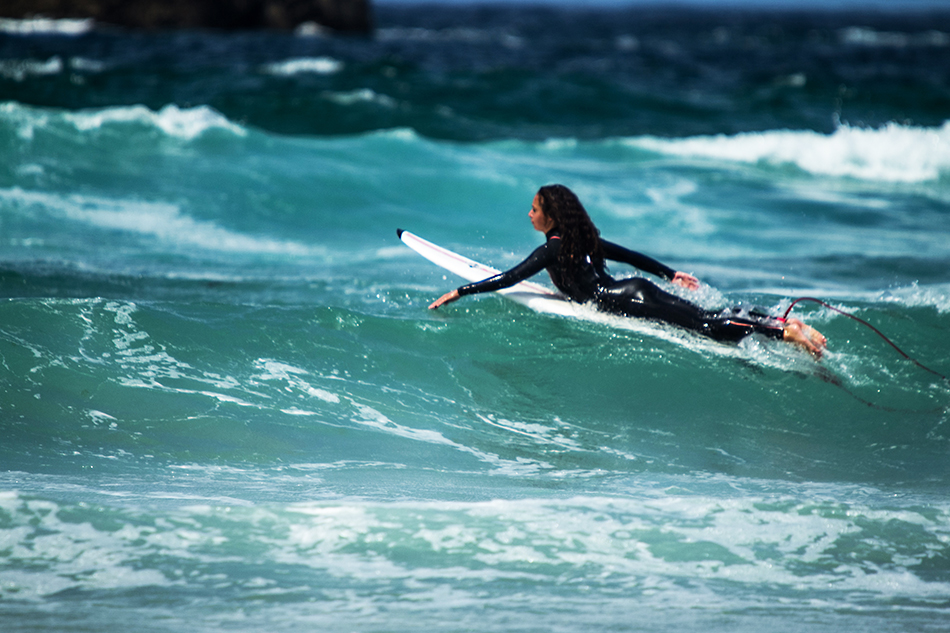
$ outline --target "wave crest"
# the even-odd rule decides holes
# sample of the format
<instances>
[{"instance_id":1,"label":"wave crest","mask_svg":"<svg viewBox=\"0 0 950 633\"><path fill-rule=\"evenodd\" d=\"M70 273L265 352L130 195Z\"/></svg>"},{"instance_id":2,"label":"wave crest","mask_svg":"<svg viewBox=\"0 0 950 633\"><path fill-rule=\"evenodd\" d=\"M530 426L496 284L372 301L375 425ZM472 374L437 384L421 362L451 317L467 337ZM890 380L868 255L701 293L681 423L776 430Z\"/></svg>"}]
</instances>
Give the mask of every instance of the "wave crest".
<instances>
[{"instance_id":1,"label":"wave crest","mask_svg":"<svg viewBox=\"0 0 950 633\"><path fill-rule=\"evenodd\" d=\"M193 140L213 129L222 130L241 137L247 136L247 130L208 106L199 106L192 108L182 108L170 103L157 112L142 105L114 107L93 110L63 111L28 106L12 101L0 103L0 123L9 122L14 125L20 137L26 139L32 138L36 129L44 128L61 120L81 132L97 130L109 125L136 124L161 130L166 135L188 141ZM0 75L4 71L0 65Z\"/></svg>"},{"instance_id":2,"label":"wave crest","mask_svg":"<svg viewBox=\"0 0 950 633\"><path fill-rule=\"evenodd\" d=\"M775 165L793 165L809 173L828 176L900 183L911 183L938 180L943 174L950 174L950 120L938 128L923 128L892 123L876 129L840 125L831 135L808 131L782 130L673 139L643 137L624 141L631 146L668 155L746 163L765 163Z\"/></svg>"},{"instance_id":3,"label":"wave crest","mask_svg":"<svg viewBox=\"0 0 950 633\"><path fill-rule=\"evenodd\" d=\"M277 76L288 77L307 73L325 75L335 74L341 71L344 66L343 62L329 57L318 57L314 58L296 58L265 65L261 70L266 74Z\"/></svg>"},{"instance_id":4,"label":"wave crest","mask_svg":"<svg viewBox=\"0 0 950 633\"><path fill-rule=\"evenodd\" d=\"M104 231L115 231L157 239L163 242L189 248L198 247L208 251L300 256L323 254L323 250L303 243L236 232L213 221L194 218L183 212L179 206L171 203L142 201L131 199L114 199L76 194L64 195L13 188L0 190L0 208L30 213L40 210L52 217L64 219Z\"/></svg>"},{"instance_id":5,"label":"wave crest","mask_svg":"<svg viewBox=\"0 0 950 633\"><path fill-rule=\"evenodd\" d=\"M137 123L156 127L168 135L187 140L191 140L200 136L211 129L225 130L239 136L245 136L247 132L244 128L231 122L227 118L208 106L201 106L183 109L171 103L156 112L144 106L120 107L94 111L87 111L66 114L64 118L80 130L84 131L99 128L110 123Z\"/></svg>"},{"instance_id":6,"label":"wave crest","mask_svg":"<svg viewBox=\"0 0 950 633\"><path fill-rule=\"evenodd\" d=\"M75 36L87 33L93 29L95 22L91 19L54 19L39 17L41 18L23 19L0 18L0 32L18 35L54 34Z\"/></svg>"}]
</instances>

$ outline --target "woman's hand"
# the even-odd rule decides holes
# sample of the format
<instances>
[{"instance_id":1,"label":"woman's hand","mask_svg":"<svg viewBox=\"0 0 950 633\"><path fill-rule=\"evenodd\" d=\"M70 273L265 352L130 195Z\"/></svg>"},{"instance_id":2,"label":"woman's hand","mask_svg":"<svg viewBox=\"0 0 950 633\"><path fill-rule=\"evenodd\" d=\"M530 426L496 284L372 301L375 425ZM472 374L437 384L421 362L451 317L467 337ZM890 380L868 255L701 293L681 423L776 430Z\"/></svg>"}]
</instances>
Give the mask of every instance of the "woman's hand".
<instances>
[{"instance_id":1,"label":"woman's hand","mask_svg":"<svg viewBox=\"0 0 950 633\"><path fill-rule=\"evenodd\" d=\"M446 293L438 299L431 304L430 303L429 309L433 310L436 309L442 305L452 302L460 298L460 296L457 289Z\"/></svg>"},{"instance_id":2,"label":"woman's hand","mask_svg":"<svg viewBox=\"0 0 950 633\"><path fill-rule=\"evenodd\" d=\"M689 274L682 272L676 272L671 282L675 284L690 290L697 290L699 287L699 282L697 278Z\"/></svg>"}]
</instances>

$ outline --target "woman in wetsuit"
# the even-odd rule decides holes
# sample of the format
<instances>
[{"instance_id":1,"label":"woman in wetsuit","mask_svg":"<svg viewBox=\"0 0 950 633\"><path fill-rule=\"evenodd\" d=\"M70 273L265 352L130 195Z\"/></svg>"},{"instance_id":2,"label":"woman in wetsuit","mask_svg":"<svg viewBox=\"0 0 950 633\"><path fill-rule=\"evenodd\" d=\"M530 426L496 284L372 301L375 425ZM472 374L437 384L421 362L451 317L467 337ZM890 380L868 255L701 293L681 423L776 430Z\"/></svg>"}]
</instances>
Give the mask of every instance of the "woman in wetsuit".
<instances>
[{"instance_id":1,"label":"woman in wetsuit","mask_svg":"<svg viewBox=\"0 0 950 633\"><path fill-rule=\"evenodd\" d=\"M637 277L617 281L606 272L605 260L619 261L691 290L699 287L698 280L691 275L676 271L649 257L600 238L599 233L575 194L564 185L548 185L540 189L534 198L529 216L534 228L546 235L546 242L514 268L482 281L465 285L442 296L428 307L433 309L467 295L497 290L511 286L545 269L558 289L571 300L581 303L592 302L602 311L625 316L653 319L678 325L721 341L737 341L752 333L759 333L768 337L793 342L819 357L826 344L825 337L797 319L783 319L755 313L744 315L735 310L711 312L665 291L647 279Z\"/></svg>"}]
</instances>

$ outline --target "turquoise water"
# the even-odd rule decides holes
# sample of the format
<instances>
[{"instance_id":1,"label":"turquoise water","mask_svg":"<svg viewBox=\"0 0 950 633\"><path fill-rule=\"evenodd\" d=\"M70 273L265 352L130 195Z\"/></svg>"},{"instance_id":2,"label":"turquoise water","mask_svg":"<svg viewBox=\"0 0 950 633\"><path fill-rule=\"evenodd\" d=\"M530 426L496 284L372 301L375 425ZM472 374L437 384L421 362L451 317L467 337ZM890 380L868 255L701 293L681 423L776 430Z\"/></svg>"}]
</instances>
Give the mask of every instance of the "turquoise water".
<instances>
[{"instance_id":1,"label":"turquoise water","mask_svg":"<svg viewBox=\"0 0 950 633\"><path fill-rule=\"evenodd\" d=\"M571 320L535 314L496 295L473 297L431 313L427 303L461 282L402 246L394 230L401 227L500 269L517 262L540 242L526 218L533 192L542 184L560 181L577 191L605 236L695 274L705 283L691 298L708 307L751 303L782 313L797 296L814 296L868 321L937 374L950 375L950 124L945 123L950 29L945 15L886 19L848 14L772 16L617 13L404 8L382 11L375 40L202 33L138 35L60 26L58 32L27 33L7 23L0 41L0 620L4 631L417 631L946 631L950 594L950 383L907 360L863 325L817 304L797 304L792 312L829 336L829 351L819 363L791 346L755 338L724 346L663 325L598 316ZM565 24L576 25L569 38L550 35Z\"/></svg>"}]
</instances>

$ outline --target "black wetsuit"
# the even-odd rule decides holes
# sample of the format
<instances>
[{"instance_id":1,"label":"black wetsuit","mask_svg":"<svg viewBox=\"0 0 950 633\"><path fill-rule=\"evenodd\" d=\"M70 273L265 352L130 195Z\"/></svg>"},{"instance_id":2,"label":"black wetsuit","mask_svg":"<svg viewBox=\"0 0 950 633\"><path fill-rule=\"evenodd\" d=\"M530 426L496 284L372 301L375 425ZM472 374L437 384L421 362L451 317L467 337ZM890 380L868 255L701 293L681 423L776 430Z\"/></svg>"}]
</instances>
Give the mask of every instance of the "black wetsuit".
<instances>
[{"instance_id":1,"label":"black wetsuit","mask_svg":"<svg viewBox=\"0 0 950 633\"><path fill-rule=\"evenodd\" d=\"M547 268L555 287L572 300L581 303L592 301L602 311L625 316L653 319L678 325L722 341L737 341L754 332L770 337L782 339L784 325L781 320L759 312L744 314L737 308L719 312L711 312L663 290L649 280L639 277L616 280L608 274L602 262L598 265L589 260L572 274L564 270L558 261L561 240L557 230L546 233L547 241L522 262L509 270L482 281L462 286L458 290L460 296L492 291L509 287ZM622 262L667 280L672 280L675 274L674 270L647 256L605 240L600 241L604 259Z\"/></svg>"}]
</instances>

